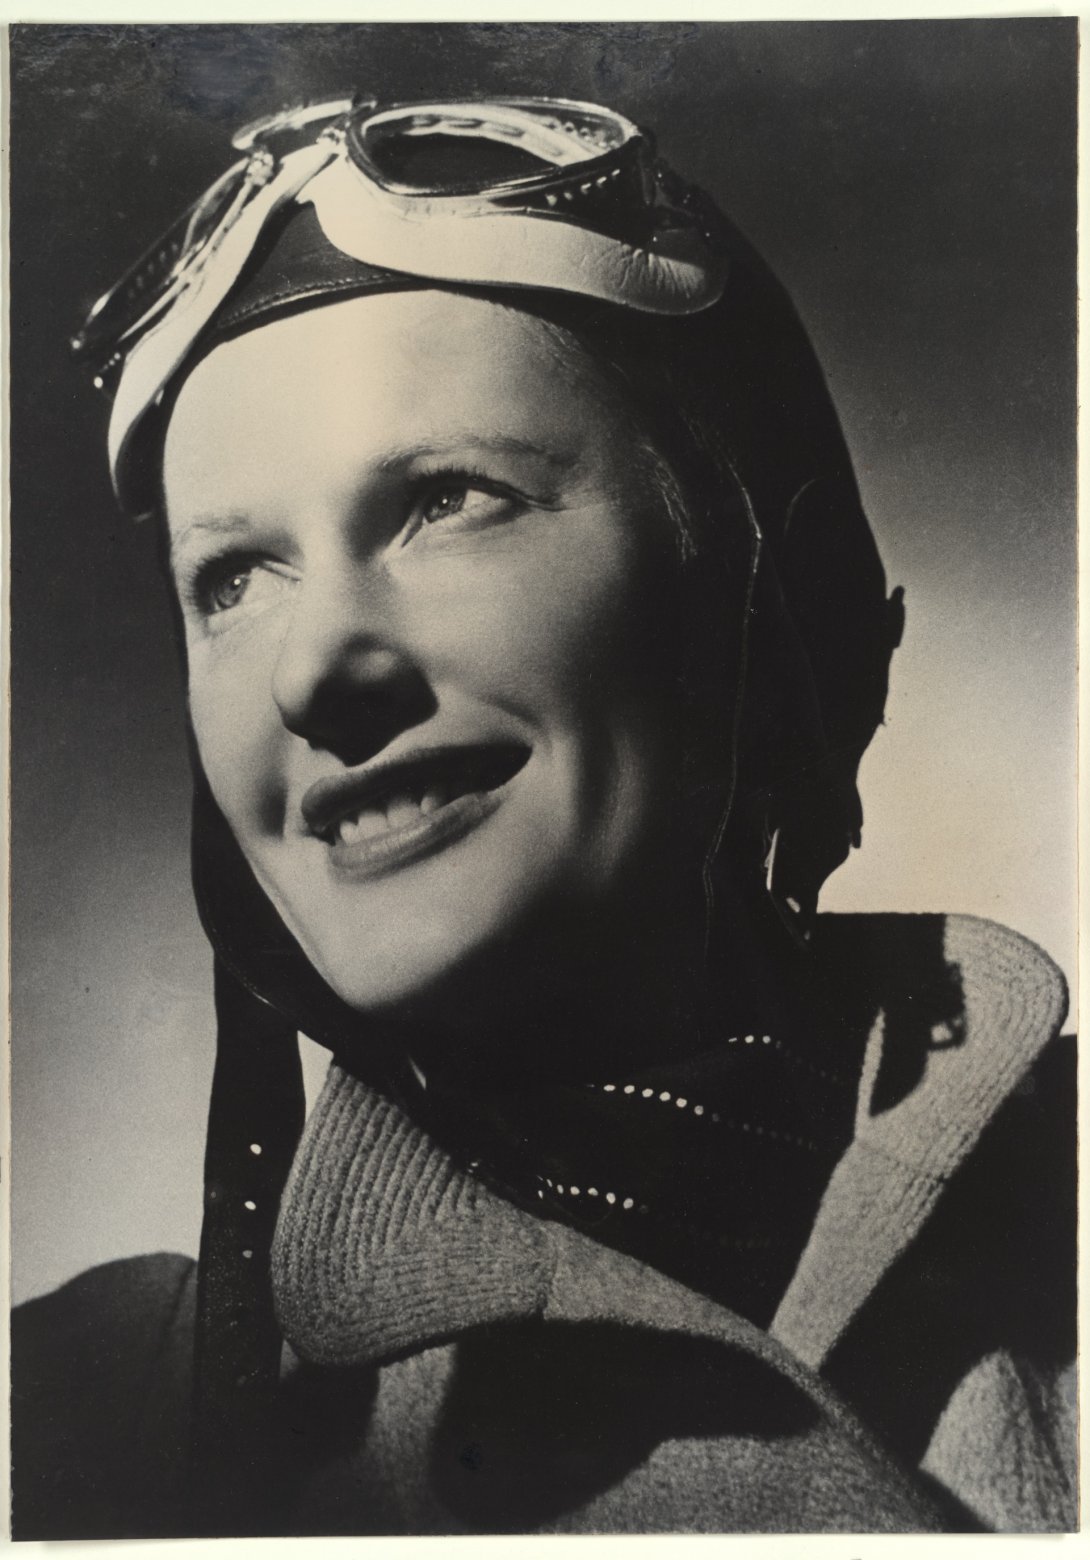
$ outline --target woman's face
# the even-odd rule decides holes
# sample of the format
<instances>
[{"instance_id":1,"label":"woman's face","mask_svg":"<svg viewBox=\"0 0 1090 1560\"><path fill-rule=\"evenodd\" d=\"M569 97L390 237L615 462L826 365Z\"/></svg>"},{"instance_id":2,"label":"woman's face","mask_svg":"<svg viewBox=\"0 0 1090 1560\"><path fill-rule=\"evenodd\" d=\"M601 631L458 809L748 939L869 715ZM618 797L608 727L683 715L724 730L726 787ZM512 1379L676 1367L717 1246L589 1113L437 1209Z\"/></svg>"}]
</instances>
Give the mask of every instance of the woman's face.
<instances>
[{"instance_id":1,"label":"woman's face","mask_svg":"<svg viewBox=\"0 0 1090 1560\"><path fill-rule=\"evenodd\" d=\"M340 996L361 1011L392 1013L450 995L452 981L479 998L516 980L525 993L604 936L625 938L659 893L676 806L675 680L661 648L670 641L670 542L632 432L593 372L532 317L472 297L418 290L336 302L276 321L218 346L184 383L167 431L164 478L173 563L185 617L192 721L207 779L256 876L314 964Z\"/></svg>"}]
</instances>

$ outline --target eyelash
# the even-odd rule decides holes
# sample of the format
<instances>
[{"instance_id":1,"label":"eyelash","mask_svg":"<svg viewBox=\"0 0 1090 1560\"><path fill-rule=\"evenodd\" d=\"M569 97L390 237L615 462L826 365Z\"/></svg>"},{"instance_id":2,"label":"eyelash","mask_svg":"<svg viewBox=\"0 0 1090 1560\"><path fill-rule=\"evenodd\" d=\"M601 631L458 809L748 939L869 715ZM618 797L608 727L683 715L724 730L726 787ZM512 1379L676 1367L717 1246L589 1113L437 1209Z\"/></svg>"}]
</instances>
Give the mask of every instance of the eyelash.
<instances>
[{"instance_id":1,"label":"eyelash","mask_svg":"<svg viewBox=\"0 0 1090 1560\"><path fill-rule=\"evenodd\" d=\"M422 529L441 524L444 519L452 519L462 512L461 505L449 515L428 519L424 512L430 504L448 494L460 494L462 502L470 492L477 490L510 503L516 510L528 501L513 489L479 472L462 467L426 474L411 507L408 524L412 527L402 544L407 546ZM265 555L257 551L229 550L203 560L178 584L183 607L206 619L232 611L230 606L217 606L213 598L216 591L235 576L243 575L265 562Z\"/></svg>"},{"instance_id":2,"label":"eyelash","mask_svg":"<svg viewBox=\"0 0 1090 1560\"><path fill-rule=\"evenodd\" d=\"M412 513L422 517L428 503L450 491L460 491L464 496L475 490L517 506L528 501L508 485L500 483L480 472L462 467L427 474L422 480L418 496L413 505ZM427 520L422 518L422 526L438 524L438 520ZM422 527L418 525L414 528L407 541ZM460 508L454 514L462 513Z\"/></svg>"},{"instance_id":3,"label":"eyelash","mask_svg":"<svg viewBox=\"0 0 1090 1560\"><path fill-rule=\"evenodd\" d=\"M253 552L227 551L204 560L178 583L184 609L204 618L216 616L231 609L217 606L213 599L215 591L234 576L246 574L261 562L261 555Z\"/></svg>"}]
</instances>

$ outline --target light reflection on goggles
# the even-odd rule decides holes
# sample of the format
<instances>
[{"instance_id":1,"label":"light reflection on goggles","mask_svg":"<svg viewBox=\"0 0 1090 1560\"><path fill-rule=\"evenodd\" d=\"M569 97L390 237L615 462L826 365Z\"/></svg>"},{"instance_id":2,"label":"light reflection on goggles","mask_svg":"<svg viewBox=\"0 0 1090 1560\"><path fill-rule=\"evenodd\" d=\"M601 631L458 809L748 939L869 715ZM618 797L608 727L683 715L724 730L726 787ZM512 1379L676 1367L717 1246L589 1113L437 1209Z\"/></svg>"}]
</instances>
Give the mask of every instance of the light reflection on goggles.
<instances>
[{"instance_id":1,"label":"light reflection on goggles","mask_svg":"<svg viewBox=\"0 0 1090 1560\"><path fill-rule=\"evenodd\" d=\"M727 268L718 212L703 192L680 181L655 155L651 138L622 116L596 106L556 99L504 99L399 105L378 111L375 101L341 100L297 108L250 125L233 138L243 155L93 309L72 347L96 372L96 383L115 393L108 447L116 486L123 454L142 417L161 395L231 291L273 215L291 204L312 205L327 242L349 257L390 271L452 283L568 291L651 314L688 315L712 305L722 294Z\"/></svg>"}]
</instances>

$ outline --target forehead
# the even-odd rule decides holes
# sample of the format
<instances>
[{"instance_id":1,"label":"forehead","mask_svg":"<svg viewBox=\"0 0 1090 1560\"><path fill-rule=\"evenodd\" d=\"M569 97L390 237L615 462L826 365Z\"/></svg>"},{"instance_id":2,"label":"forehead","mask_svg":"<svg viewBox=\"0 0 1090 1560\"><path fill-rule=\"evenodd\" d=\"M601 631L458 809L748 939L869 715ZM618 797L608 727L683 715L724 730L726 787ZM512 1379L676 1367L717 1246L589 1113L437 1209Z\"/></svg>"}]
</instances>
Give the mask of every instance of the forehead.
<instances>
[{"instance_id":1,"label":"forehead","mask_svg":"<svg viewBox=\"0 0 1090 1560\"><path fill-rule=\"evenodd\" d=\"M384 460L392 452L415 445L451 445L483 438L586 446L587 438L608 437L616 422L589 363L576 348L565 350L553 330L531 315L483 299L431 290L373 295L335 302L267 323L216 347L191 373L181 390L167 431L164 472L168 501L180 481L233 483L251 463L239 457L249 450L284 452L329 474L330 451L351 449L357 458Z\"/></svg>"}]
</instances>

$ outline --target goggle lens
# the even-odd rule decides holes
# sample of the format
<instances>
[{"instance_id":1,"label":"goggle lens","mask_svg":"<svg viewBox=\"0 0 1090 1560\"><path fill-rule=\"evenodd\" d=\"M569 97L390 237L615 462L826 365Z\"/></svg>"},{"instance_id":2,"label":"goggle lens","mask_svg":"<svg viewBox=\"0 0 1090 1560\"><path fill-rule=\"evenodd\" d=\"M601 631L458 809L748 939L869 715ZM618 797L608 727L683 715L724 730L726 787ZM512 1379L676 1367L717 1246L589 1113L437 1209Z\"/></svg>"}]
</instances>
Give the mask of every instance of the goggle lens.
<instances>
[{"instance_id":1,"label":"goggle lens","mask_svg":"<svg viewBox=\"0 0 1090 1560\"><path fill-rule=\"evenodd\" d=\"M455 195L469 187L480 190L541 173L540 160L520 146L481 138L471 141L440 131L425 134L408 130L388 134L379 146L371 147L373 164L382 171L384 182L405 191Z\"/></svg>"},{"instance_id":2,"label":"goggle lens","mask_svg":"<svg viewBox=\"0 0 1090 1560\"><path fill-rule=\"evenodd\" d=\"M471 102L442 105L419 104L352 117L347 136L351 158L380 186L400 194L438 198L494 194L538 184L607 156L642 139L634 126L617 115L592 111L582 105L545 105L521 99L483 104Z\"/></svg>"}]
</instances>

